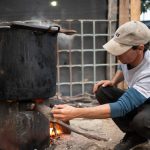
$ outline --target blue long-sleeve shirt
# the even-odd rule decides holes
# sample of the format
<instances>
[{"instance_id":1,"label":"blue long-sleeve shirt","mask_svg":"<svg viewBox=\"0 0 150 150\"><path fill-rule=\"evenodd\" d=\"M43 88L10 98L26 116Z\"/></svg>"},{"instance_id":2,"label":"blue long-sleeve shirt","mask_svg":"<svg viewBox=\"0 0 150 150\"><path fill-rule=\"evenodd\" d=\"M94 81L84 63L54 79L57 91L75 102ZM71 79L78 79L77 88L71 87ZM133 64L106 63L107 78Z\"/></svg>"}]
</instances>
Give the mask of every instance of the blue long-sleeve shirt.
<instances>
[{"instance_id":1,"label":"blue long-sleeve shirt","mask_svg":"<svg viewBox=\"0 0 150 150\"><path fill-rule=\"evenodd\" d=\"M119 100L113 103L110 103L111 115L112 118L123 116L134 109L138 107L142 104L147 100L150 100L148 99L135 89L134 88L130 88L118 99Z\"/></svg>"}]
</instances>

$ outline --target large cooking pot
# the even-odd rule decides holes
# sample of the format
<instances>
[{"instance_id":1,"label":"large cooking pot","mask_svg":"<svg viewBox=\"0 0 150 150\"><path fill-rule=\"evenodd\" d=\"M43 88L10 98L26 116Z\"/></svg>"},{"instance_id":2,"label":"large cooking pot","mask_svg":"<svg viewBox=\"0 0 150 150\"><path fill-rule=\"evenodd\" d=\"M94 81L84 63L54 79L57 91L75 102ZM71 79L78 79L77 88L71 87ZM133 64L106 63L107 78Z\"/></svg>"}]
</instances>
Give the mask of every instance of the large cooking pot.
<instances>
[{"instance_id":1,"label":"large cooking pot","mask_svg":"<svg viewBox=\"0 0 150 150\"><path fill-rule=\"evenodd\" d=\"M0 100L27 100L41 98L45 99L54 96L56 91L56 58L57 36L57 32L66 32L61 30L60 30L59 26L54 26L46 27L37 25L33 25L23 22L13 22L4 26L0 25ZM69 34L71 33L66 30Z\"/></svg>"}]
</instances>

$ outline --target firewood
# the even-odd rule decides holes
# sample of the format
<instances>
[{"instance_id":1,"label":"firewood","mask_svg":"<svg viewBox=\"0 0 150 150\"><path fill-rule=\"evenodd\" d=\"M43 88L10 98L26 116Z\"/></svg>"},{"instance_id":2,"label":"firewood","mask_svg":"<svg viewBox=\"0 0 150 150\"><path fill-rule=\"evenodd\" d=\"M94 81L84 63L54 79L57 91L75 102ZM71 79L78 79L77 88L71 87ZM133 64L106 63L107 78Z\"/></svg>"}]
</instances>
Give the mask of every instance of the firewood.
<instances>
[{"instance_id":1,"label":"firewood","mask_svg":"<svg viewBox=\"0 0 150 150\"><path fill-rule=\"evenodd\" d=\"M108 141L108 139L101 137L100 137L96 135L89 134L81 131L77 131L79 130L73 128L69 125L68 125L62 121L57 119L53 118L53 116L51 112L51 108L43 104L36 104L36 110L43 114L47 119L49 119L50 122L52 122L60 124L62 126L66 127L67 129L72 131L85 137L90 139L94 139L100 141L98 140Z\"/></svg>"}]
</instances>

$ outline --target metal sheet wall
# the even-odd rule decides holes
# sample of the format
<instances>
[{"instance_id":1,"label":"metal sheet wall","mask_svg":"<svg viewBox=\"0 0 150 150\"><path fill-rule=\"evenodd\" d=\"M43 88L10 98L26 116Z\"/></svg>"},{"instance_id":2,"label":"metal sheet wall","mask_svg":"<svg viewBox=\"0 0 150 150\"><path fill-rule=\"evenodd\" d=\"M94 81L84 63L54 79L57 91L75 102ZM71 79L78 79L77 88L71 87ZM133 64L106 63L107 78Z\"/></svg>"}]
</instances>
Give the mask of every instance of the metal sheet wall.
<instances>
[{"instance_id":1,"label":"metal sheet wall","mask_svg":"<svg viewBox=\"0 0 150 150\"><path fill-rule=\"evenodd\" d=\"M106 0L42 0L1 0L0 3L0 20L3 21L21 20L40 19L51 19L49 20L56 19L104 19L107 17L107 7L108 1ZM58 4L56 6L52 5L52 1Z\"/></svg>"}]
</instances>

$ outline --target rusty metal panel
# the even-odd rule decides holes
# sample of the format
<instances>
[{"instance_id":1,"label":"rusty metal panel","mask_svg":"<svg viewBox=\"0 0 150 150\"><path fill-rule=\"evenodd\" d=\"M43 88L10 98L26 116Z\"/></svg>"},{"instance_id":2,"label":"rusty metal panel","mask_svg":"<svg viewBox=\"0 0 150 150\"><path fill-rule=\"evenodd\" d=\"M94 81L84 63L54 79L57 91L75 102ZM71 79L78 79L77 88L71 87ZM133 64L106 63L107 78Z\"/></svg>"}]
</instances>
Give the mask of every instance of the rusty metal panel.
<instances>
[{"instance_id":1,"label":"rusty metal panel","mask_svg":"<svg viewBox=\"0 0 150 150\"><path fill-rule=\"evenodd\" d=\"M49 127L49 120L43 116L43 115L38 112L32 111L20 110L22 103L12 102L1 102L0 105L0 149L3 150L30 150L37 149L44 150L47 146L48 148L50 140Z\"/></svg>"}]
</instances>

